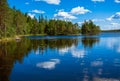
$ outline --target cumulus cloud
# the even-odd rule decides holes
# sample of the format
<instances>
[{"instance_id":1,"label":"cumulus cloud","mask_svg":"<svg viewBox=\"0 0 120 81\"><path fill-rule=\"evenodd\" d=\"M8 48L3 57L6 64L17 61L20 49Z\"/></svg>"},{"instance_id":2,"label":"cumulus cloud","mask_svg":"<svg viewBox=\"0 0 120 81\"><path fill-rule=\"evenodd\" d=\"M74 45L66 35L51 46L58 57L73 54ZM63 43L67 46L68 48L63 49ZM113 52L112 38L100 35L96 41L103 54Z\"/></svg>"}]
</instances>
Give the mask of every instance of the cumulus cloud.
<instances>
[{"instance_id":1,"label":"cumulus cloud","mask_svg":"<svg viewBox=\"0 0 120 81\"><path fill-rule=\"evenodd\" d=\"M110 21L114 19L120 19L120 12L118 12L108 18L106 19Z\"/></svg>"},{"instance_id":2,"label":"cumulus cloud","mask_svg":"<svg viewBox=\"0 0 120 81\"><path fill-rule=\"evenodd\" d=\"M41 1L45 2L49 4L59 5L61 1L59 0L34 0L37 1Z\"/></svg>"},{"instance_id":3,"label":"cumulus cloud","mask_svg":"<svg viewBox=\"0 0 120 81\"><path fill-rule=\"evenodd\" d=\"M35 13L44 14L45 12L44 11L35 9L36 10L29 11Z\"/></svg>"},{"instance_id":4,"label":"cumulus cloud","mask_svg":"<svg viewBox=\"0 0 120 81\"><path fill-rule=\"evenodd\" d=\"M60 10L59 10L57 14L54 14L54 18L65 19L77 19L77 17L75 15L85 14L92 11L89 11L91 10L86 9L83 7L77 6L79 7L72 8L71 11L65 12L64 9Z\"/></svg>"},{"instance_id":5,"label":"cumulus cloud","mask_svg":"<svg viewBox=\"0 0 120 81\"><path fill-rule=\"evenodd\" d=\"M81 14L85 14L92 11L89 11L91 10L86 9L83 7L77 6L79 7L72 8L71 13L77 15Z\"/></svg>"},{"instance_id":6,"label":"cumulus cloud","mask_svg":"<svg viewBox=\"0 0 120 81\"><path fill-rule=\"evenodd\" d=\"M32 18L36 17L35 16L35 14L28 13L28 17L29 16Z\"/></svg>"},{"instance_id":7,"label":"cumulus cloud","mask_svg":"<svg viewBox=\"0 0 120 81\"><path fill-rule=\"evenodd\" d=\"M104 22L106 20L102 19L94 19L91 21L96 22Z\"/></svg>"},{"instance_id":8,"label":"cumulus cloud","mask_svg":"<svg viewBox=\"0 0 120 81\"><path fill-rule=\"evenodd\" d=\"M57 66L55 65L60 63L60 60L58 59L50 59L50 61L38 63L37 62L36 67L42 68L50 70L54 69L54 68Z\"/></svg>"},{"instance_id":9,"label":"cumulus cloud","mask_svg":"<svg viewBox=\"0 0 120 81\"><path fill-rule=\"evenodd\" d=\"M104 2L106 0L92 0L90 1L97 2Z\"/></svg>"},{"instance_id":10,"label":"cumulus cloud","mask_svg":"<svg viewBox=\"0 0 120 81\"><path fill-rule=\"evenodd\" d=\"M74 16L68 12L63 11L59 10L57 14L54 14L55 19L56 18L63 19L76 19L78 18Z\"/></svg>"},{"instance_id":11,"label":"cumulus cloud","mask_svg":"<svg viewBox=\"0 0 120 81\"><path fill-rule=\"evenodd\" d=\"M120 0L115 0L116 3L120 3Z\"/></svg>"}]
</instances>

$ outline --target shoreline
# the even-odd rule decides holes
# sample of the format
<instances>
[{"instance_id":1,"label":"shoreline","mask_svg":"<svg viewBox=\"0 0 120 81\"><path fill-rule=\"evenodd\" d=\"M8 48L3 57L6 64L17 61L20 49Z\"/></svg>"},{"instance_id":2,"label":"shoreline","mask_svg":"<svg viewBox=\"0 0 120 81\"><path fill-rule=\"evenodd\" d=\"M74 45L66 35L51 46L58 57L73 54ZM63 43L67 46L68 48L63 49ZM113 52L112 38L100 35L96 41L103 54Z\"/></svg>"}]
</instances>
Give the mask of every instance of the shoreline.
<instances>
[{"instance_id":1,"label":"shoreline","mask_svg":"<svg viewBox=\"0 0 120 81\"><path fill-rule=\"evenodd\" d=\"M12 37L8 37L0 39L0 42L6 42L15 40L18 41L16 40L21 40L22 37L31 36L80 36L80 34L75 34L63 35L53 35L41 34L29 34L27 35L17 35Z\"/></svg>"},{"instance_id":2,"label":"shoreline","mask_svg":"<svg viewBox=\"0 0 120 81\"><path fill-rule=\"evenodd\" d=\"M53 35L41 34L33 34L21 35L16 35L12 37L1 38L0 41L1 42L6 42L16 40L14 41L21 40L22 37L31 36L81 36L81 32L80 34L74 34L62 35ZM115 31L101 31L101 33L104 32L108 33L109 32L117 32Z\"/></svg>"},{"instance_id":3,"label":"shoreline","mask_svg":"<svg viewBox=\"0 0 120 81\"><path fill-rule=\"evenodd\" d=\"M22 37L29 36L45 36L45 34L39 34L35 35L31 34L32 35L27 34L29 35L16 35L12 37L1 38L0 41L1 42L6 42L15 40L18 41L16 40L21 40Z\"/></svg>"}]
</instances>

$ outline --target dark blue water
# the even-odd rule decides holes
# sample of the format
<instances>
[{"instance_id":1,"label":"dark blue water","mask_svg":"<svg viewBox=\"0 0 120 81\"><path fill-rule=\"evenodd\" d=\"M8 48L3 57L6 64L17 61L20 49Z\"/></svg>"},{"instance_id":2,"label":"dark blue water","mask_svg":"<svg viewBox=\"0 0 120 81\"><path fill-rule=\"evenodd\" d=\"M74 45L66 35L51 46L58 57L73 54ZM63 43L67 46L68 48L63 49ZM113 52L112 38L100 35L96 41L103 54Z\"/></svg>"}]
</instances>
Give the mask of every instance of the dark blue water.
<instances>
[{"instance_id":1,"label":"dark blue water","mask_svg":"<svg viewBox=\"0 0 120 81\"><path fill-rule=\"evenodd\" d=\"M14 54L15 55L8 55L14 58L15 58L15 60L12 67L10 73L9 71L8 81L120 81L120 33L116 33L112 32L114 33L101 33L100 35L96 36L44 36L46 37L40 36L36 36L26 37L24 41L22 42L18 42L14 48L18 48ZM7 58L8 59L10 59L6 61L8 61L11 59Z\"/></svg>"}]
</instances>

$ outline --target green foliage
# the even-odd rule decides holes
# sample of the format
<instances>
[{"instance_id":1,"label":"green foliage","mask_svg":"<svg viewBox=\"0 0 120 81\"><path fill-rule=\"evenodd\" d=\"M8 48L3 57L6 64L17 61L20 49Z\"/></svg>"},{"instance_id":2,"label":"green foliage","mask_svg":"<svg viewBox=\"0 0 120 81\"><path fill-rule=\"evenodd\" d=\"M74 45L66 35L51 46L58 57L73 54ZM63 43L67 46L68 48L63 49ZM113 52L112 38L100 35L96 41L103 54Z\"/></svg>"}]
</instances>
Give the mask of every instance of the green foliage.
<instances>
[{"instance_id":1,"label":"green foliage","mask_svg":"<svg viewBox=\"0 0 120 81\"><path fill-rule=\"evenodd\" d=\"M80 28L78 24L77 23L73 24L73 23L69 21L59 20L52 19L48 20L46 16L45 18L43 15L40 15L38 19L34 18L31 18L31 17L26 14L28 13L23 14L20 10L16 10L16 9L14 6L13 9L9 8L8 3L7 5L7 0L0 0L0 38L11 37L15 35L23 35L30 34L35 35L39 34L56 35L66 35L79 34L80 32ZM86 20L82 26L82 30L81 28L82 34L96 34L100 31L99 26L94 25L92 21L88 21L87 23Z\"/></svg>"},{"instance_id":2,"label":"green foliage","mask_svg":"<svg viewBox=\"0 0 120 81\"><path fill-rule=\"evenodd\" d=\"M89 21L85 21L82 25L81 29L81 33L85 35L95 35L100 33L100 27L96 25L90 20Z\"/></svg>"},{"instance_id":3,"label":"green foliage","mask_svg":"<svg viewBox=\"0 0 120 81\"><path fill-rule=\"evenodd\" d=\"M7 0L0 0L0 38L9 37L11 37L15 35L20 35L33 34L31 35L36 34L34 35L39 34L55 35L63 35L74 34L78 34L80 29L79 30L79 26L76 24L72 24L72 22L65 21L59 20L47 20L47 17L45 17L42 15L39 16L38 20L35 18L31 18L31 17L26 14L28 13L23 14L20 10L16 10L16 9L14 6L13 9L9 8L8 3L7 5Z\"/></svg>"}]
</instances>

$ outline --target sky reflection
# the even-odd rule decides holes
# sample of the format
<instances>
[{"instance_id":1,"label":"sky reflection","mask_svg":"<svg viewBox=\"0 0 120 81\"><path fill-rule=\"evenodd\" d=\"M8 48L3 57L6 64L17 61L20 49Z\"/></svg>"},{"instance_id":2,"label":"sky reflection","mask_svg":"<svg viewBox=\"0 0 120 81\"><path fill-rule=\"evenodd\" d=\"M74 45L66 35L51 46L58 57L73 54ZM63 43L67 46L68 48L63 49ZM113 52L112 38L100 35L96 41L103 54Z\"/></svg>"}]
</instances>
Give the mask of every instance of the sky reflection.
<instances>
[{"instance_id":1,"label":"sky reflection","mask_svg":"<svg viewBox=\"0 0 120 81\"><path fill-rule=\"evenodd\" d=\"M50 61L42 62L36 64L36 67L42 68L46 69L51 70L55 69L56 65L60 63L60 60L58 59L50 59Z\"/></svg>"},{"instance_id":2,"label":"sky reflection","mask_svg":"<svg viewBox=\"0 0 120 81\"><path fill-rule=\"evenodd\" d=\"M18 42L2 43L0 43L1 44L0 51L0 81L5 81L5 77L8 81L120 81L120 37L114 37L114 35L111 37L105 37L101 36L98 38L87 37L82 39L80 36L80 38L62 39L63 38L53 40L49 39L41 39L37 40L33 39L23 39L22 41Z\"/></svg>"}]
</instances>

